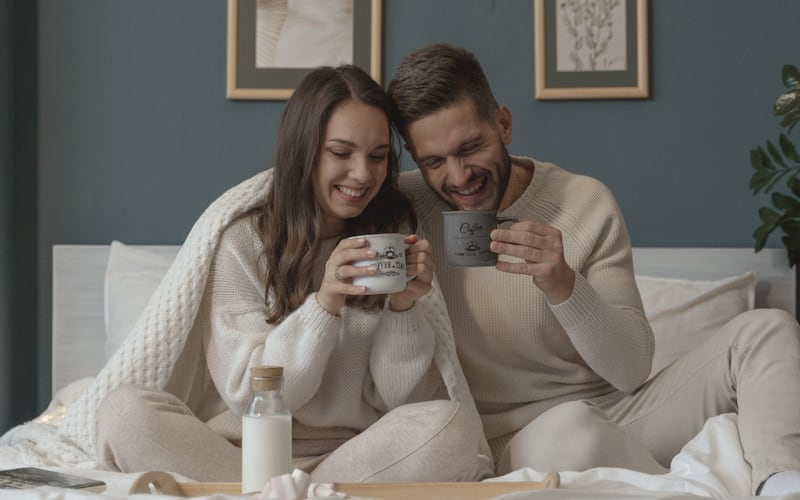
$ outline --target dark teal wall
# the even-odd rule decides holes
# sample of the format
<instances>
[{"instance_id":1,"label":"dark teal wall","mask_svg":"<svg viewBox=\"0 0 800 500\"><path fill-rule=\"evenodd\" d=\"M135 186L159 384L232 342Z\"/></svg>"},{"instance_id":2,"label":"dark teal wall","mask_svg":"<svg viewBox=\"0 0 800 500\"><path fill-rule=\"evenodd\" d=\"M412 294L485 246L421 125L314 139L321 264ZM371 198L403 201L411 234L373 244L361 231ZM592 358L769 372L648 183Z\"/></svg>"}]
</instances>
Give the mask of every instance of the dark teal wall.
<instances>
[{"instance_id":1,"label":"dark teal wall","mask_svg":"<svg viewBox=\"0 0 800 500\"><path fill-rule=\"evenodd\" d=\"M37 42L36 19L37 3L25 0L0 0L0 430L31 416L37 410L37 368L38 364L37 305L37 273L40 268L36 256L37 207L36 184L37 169L36 152L36 60Z\"/></svg>"},{"instance_id":2,"label":"dark teal wall","mask_svg":"<svg viewBox=\"0 0 800 500\"><path fill-rule=\"evenodd\" d=\"M770 107L782 88L779 76L783 63L800 63L796 40L800 3L795 0L650 0L652 98L645 100L570 101L534 101L533 0L384 0L384 82L406 52L430 42L445 41L467 46L483 61L499 100L510 106L515 119L511 153L531 155L601 179L615 191L626 216L635 246L749 246L759 204L748 191L749 149L780 132ZM226 188L263 168L270 156L282 102L236 102L225 99L225 0L70 0L39 0L39 52L38 215L30 222L38 229L39 287L39 400L42 405L49 397L50 247L56 243L107 243L113 238L135 243L181 243L200 211Z\"/></svg>"},{"instance_id":3,"label":"dark teal wall","mask_svg":"<svg viewBox=\"0 0 800 500\"><path fill-rule=\"evenodd\" d=\"M624 210L634 244L641 246L751 246L759 202L748 191L750 148L778 135L778 121L770 115L773 101L783 89L779 75L783 63L800 64L800 53L796 39L800 2L789 0L704 0L650 0L650 43L652 96L649 100L534 101L533 9L532 0L429 2L391 2L387 9L387 49L385 65L390 75L408 49L436 41L454 42L472 49L483 62L498 98L512 109L515 133L510 152L553 161L567 168L600 178L614 190Z\"/></svg>"},{"instance_id":4,"label":"dark teal wall","mask_svg":"<svg viewBox=\"0 0 800 500\"><path fill-rule=\"evenodd\" d=\"M9 340L11 333L10 298L11 289L10 276L10 262L9 255L11 239L10 229L11 199L10 179L11 173L11 154L10 147L11 119L9 110L11 106L11 57L10 17L11 13L10 0L0 0L0 429L4 429L14 420L9 405L4 403L11 400L11 361Z\"/></svg>"}]
</instances>

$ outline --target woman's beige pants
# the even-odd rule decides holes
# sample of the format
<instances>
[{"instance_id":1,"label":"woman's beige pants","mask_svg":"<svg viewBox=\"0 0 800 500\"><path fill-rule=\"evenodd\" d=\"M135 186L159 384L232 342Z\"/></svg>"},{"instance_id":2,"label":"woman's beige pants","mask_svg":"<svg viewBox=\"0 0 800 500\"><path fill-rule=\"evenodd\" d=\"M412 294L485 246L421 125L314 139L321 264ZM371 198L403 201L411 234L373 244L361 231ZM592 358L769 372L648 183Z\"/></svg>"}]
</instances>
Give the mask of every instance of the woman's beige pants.
<instances>
[{"instance_id":1,"label":"woman's beige pants","mask_svg":"<svg viewBox=\"0 0 800 500\"><path fill-rule=\"evenodd\" d=\"M369 428L349 439L293 441L293 466L310 473L314 482L376 482L465 481L478 480L490 474L493 468L490 458L479 454L482 432L477 415L467 411L462 403L446 400L437 400L401 406L386 414ZM184 403L171 394L138 386L123 386L107 394L98 411L98 459L108 466L124 472L134 472L155 470L178 473L195 480L237 482L241 481L242 450L195 416Z\"/></svg>"}]
</instances>

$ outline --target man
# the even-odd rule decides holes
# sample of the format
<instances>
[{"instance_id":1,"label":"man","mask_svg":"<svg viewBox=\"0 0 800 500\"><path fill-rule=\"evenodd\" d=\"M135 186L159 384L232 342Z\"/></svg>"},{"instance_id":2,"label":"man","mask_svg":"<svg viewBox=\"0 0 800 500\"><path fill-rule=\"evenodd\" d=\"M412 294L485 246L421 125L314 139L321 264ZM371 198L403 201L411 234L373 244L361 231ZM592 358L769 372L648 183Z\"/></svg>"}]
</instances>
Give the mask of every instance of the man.
<instances>
[{"instance_id":1,"label":"man","mask_svg":"<svg viewBox=\"0 0 800 500\"><path fill-rule=\"evenodd\" d=\"M437 272L452 320L460 358L501 473L524 466L541 469L578 469L596 466L624 466L650 472L663 472L674 455L715 415L737 410L744 455L752 466L754 491L770 476L761 493L777 494L781 482L800 489L800 370L800 326L787 312L768 310L747 312L728 323L708 342L678 360L645 384L651 367L654 340L635 284L629 235L614 195L600 182L530 158L511 157L505 148L511 143L511 110L497 103L478 61L467 50L439 43L410 53L401 63L387 89L397 105L396 121L418 170L401 175L401 188L413 199L423 231L433 244ZM455 209L497 210L502 217L516 217L520 222L493 230L491 249L500 256L495 268L453 268L444 264L441 211Z\"/></svg>"}]
</instances>

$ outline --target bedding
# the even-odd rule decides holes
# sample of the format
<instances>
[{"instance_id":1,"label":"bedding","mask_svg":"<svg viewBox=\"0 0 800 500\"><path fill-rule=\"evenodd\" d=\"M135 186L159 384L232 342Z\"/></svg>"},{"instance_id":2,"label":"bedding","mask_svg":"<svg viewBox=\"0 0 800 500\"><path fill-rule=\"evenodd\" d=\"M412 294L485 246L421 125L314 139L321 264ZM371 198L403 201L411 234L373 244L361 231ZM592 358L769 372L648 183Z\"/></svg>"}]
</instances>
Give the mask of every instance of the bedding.
<instances>
[{"instance_id":1,"label":"bedding","mask_svg":"<svg viewBox=\"0 0 800 500\"><path fill-rule=\"evenodd\" d=\"M728 277L717 280L692 280L654 277L637 275L635 278L642 298L644 310L653 330L655 341L654 357L650 378L681 355L711 336L725 323L740 313L754 308L756 277L754 273L748 272L741 275Z\"/></svg>"},{"instance_id":2,"label":"bedding","mask_svg":"<svg viewBox=\"0 0 800 500\"><path fill-rule=\"evenodd\" d=\"M498 500L562 498L750 498L749 467L743 459L737 431L736 414L727 414L710 419L700 434L683 448L673 461L669 472L663 475L650 475L623 469L601 468L583 472L561 471L561 488L557 490L541 490L501 495ZM759 266L733 267L726 273L703 279L676 278L654 266L639 266L635 249L636 275L646 313L654 327L658 365L654 363L653 373L702 339L719 324L747 309L772 305L768 294L776 289L794 289L769 277L764 281L766 273L742 272ZM169 267L179 247L173 246L154 249L113 242L103 250L100 263L95 265L98 276L93 285L99 292L102 354L97 354L104 360L114 352L131 329ZM64 384L55 392L50 406L38 419L10 431L0 438L0 468L35 465L103 480L109 485L103 494L47 488L25 491L0 490L0 498L67 498L80 499L126 497L129 487L139 475L87 469L51 462L34 444L53 434L65 408L94 379L90 375ZM541 481L545 472L521 468L491 481ZM140 498L173 499L165 495L153 495ZM215 495L207 498L242 498L228 495ZM61 334L61 325L54 325L54 336ZM681 252L675 249L666 249L666 255ZM758 257L773 259L777 252ZM75 269L85 280L88 273ZM787 265L785 275L792 276ZM71 362L80 362L80 356Z\"/></svg>"},{"instance_id":3,"label":"bedding","mask_svg":"<svg viewBox=\"0 0 800 500\"><path fill-rule=\"evenodd\" d=\"M165 255L129 246L117 241L112 241L105 276L103 293L105 336L105 359L108 360L119 347L126 336L132 329L139 315L155 291L167 270L174 260L175 255Z\"/></svg>"}]
</instances>

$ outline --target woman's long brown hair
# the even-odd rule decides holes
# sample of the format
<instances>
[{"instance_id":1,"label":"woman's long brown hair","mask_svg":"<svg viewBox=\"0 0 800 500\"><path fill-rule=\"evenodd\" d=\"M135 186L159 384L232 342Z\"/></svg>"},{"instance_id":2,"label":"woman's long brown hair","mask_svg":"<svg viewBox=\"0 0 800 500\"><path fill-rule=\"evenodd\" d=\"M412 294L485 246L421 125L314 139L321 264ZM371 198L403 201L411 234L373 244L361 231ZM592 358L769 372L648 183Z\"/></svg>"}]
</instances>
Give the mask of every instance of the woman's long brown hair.
<instances>
[{"instance_id":1,"label":"woman's long brown hair","mask_svg":"<svg viewBox=\"0 0 800 500\"><path fill-rule=\"evenodd\" d=\"M386 93L368 74L356 66L345 65L334 68L321 67L314 70L298 85L282 113L274 156L272 179L264 207L256 223L264 246L267 323L277 323L301 306L313 289L313 267L320 251L322 214L313 192L316 167L326 126L335 106L351 98L382 110L391 124L391 102ZM391 149L388 156L387 175L378 193L359 216L346 221L345 237L359 234L416 231L416 217L410 202L397 188L396 183L399 168L396 151L396 136L390 124ZM385 295L348 296L347 305L371 309L382 308Z\"/></svg>"}]
</instances>

